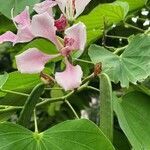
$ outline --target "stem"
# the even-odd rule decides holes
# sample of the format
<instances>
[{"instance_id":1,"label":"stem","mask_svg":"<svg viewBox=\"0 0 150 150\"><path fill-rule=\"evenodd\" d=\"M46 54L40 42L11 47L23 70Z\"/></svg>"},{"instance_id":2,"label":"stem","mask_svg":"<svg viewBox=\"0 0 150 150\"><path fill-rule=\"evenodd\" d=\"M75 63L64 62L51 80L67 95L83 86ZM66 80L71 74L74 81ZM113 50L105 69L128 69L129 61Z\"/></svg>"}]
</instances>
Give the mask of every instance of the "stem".
<instances>
[{"instance_id":1,"label":"stem","mask_svg":"<svg viewBox=\"0 0 150 150\"><path fill-rule=\"evenodd\" d=\"M117 50L112 53L117 54L127 48L128 45L126 45L126 46L115 49Z\"/></svg>"},{"instance_id":2,"label":"stem","mask_svg":"<svg viewBox=\"0 0 150 150\"><path fill-rule=\"evenodd\" d=\"M91 86L87 86L86 88L92 90L97 91L95 92L100 92L100 90L96 88Z\"/></svg>"},{"instance_id":3,"label":"stem","mask_svg":"<svg viewBox=\"0 0 150 150\"><path fill-rule=\"evenodd\" d=\"M45 90L62 90L62 88L45 88Z\"/></svg>"},{"instance_id":4,"label":"stem","mask_svg":"<svg viewBox=\"0 0 150 150\"><path fill-rule=\"evenodd\" d=\"M112 90L111 83L109 77L105 74L101 74L100 77L100 92L101 90L100 97L100 127L103 132L107 137L110 141L113 141L113 109L112 94Z\"/></svg>"},{"instance_id":5,"label":"stem","mask_svg":"<svg viewBox=\"0 0 150 150\"><path fill-rule=\"evenodd\" d=\"M73 91L72 91L66 95L61 97L53 98L45 99L45 100L41 102L36 105L36 108L38 108L45 105L57 102L64 101L69 98L76 92L82 91L82 90L86 89L87 85L88 84L85 84L83 85L77 89Z\"/></svg>"},{"instance_id":6,"label":"stem","mask_svg":"<svg viewBox=\"0 0 150 150\"><path fill-rule=\"evenodd\" d=\"M28 94L19 92L8 90L0 89L0 91L5 92L3 93L8 93L12 94L19 95L27 97L31 96ZM42 101L43 101L43 98L38 98Z\"/></svg>"},{"instance_id":7,"label":"stem","mask_svg":"<svg viewBox=\"0 0 150 150\"><path fill-rule=\"evenodd\" d=\"M128 37L116 36L110 35L106 35L106 37L112 38L123 39L127 40L128 38Z\"/></svg>"},{"instance_id":8,"label":"stem","mask_svg":"<svg viewBox=\"0 0 150 150\"><path fill-rule=\"evenodd\" d=\"M27 94L19 92L14 91L6 90L1 89L1 91L5 93L9 93L17 95L21 95L27 97L30 95L28 94Z\"/></svg>"},{"instance_id":9,"label":"stem","mask_svg":"<svg viewBox=\"0 0 150 150\"><path fill-rule=\"evenodd\" d=\"M146 32L144 30L140 28L127 23L124 23L125 25L126 26L137 30L141 32Z\"/></svg>"},{"instance_id":10,"label":"stem","mask_svg":"<svg viewBox=\"0 0 150 150\"><path fill-rule=\"evenodd\" d=\"M66 103L70 108L74 114L77 119L80 119L76 112L72 106L67 99L65 101Z\"/></svg>"},{"instance_id":11,"label":"stem","mask_svg":"<svg viewBox=\"0 0 150 150\"><path fill-rule=\"evenodd\" d=\"M38 129L37 120L36 113L36 109L34 109L34 121L35 129L35 133L38 133Z\"/></svg>"},{"instance_id":12,"label":"stem","mask_svg":"<svg viewBox=\"0 0 150 150\"><path fill-rule=\"evenodd\" d=\"M83 84L92 79L93 77L94 79L94 73L92 73L92 74L85 78L82 82L82 84Z\"/></svg>"},{"instance_id":13,"label":"stem","mask_svg":"<svg viewBox=\"0 0 150 150\"><path fill-rule=\"evenodd\" d=\"M76 58L72 58L72 59L77 61L80 62L91 64L95 64L91 62L86 60Z\"/></svg>"}]
</instances>

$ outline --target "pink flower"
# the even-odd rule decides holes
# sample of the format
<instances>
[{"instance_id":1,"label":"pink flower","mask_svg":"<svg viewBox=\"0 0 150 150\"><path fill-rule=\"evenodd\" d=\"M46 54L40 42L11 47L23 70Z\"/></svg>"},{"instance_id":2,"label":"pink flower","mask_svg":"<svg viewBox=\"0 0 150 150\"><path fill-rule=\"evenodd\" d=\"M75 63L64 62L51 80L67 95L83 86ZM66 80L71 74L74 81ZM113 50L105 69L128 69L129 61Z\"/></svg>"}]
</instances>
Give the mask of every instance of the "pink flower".
<instances>
[{"instance_id":1,"label":"pink flower","mask_svg":"<svg viewBox=\"0 0 150 150\"><path fill-rule=\"evenodd\" d=\"M83 12L85 8L91 0L47 0L43 2L35 5L34 9L39 13L47 12L48 9L50 9L51 11L52 7L54 7L57 3L59 7L67 19L71 21L75 19ZM38 8L38 12L37 10Z\"/></svg>"},{"instance_id":2,"label":"pink flower","mask_svg":"<svg viewBox=\"0 0 150 150\"><path fill-rule=\"evenodd\" d=\"M64 56L66 67L64 71L60 72L56 72L55 76L56 82L66 90L72 90L78 87L81 83L81 79L83 74L82 71L81 67L78 65L75 66L70 63L68 59L68 55L69 57L73 51L79 51L82 53L84 49L86 42L86 28L84 24L80 22L68 28L64 31L65 36L64 37L64 41L63 38L60 42L60 38L57 37L56 32L58 30L62 30L66 25L66 21L64 16L61 16L61 18L55 21L53 17L48 13L44 11L41 13L37 14L32 17L32 21L30 18L29 11L29 7L25 7L27 8L21 13L15 17L14 16L13 20L18 30L16 35L10 31L7 31L7 32L0 36L0 43L6 42L9 41L13 43L14 44L19 43L28 42L35 38L36 37L40 37L48 39L50 41L55 44L58 49L58 54L54 55L45 54L36 48L31 48L20 54L16 56L16 62L18 70L22 73L28 73L32 74L35 73L39 73L43 70L46 63L52 59L61 55ZM38 5L36 6L40 9Z\"/></svg>"},{"instance_id":3,"label":"pink flower","mask_svg":"<svg viewBox=\"0 0 150 150\"><path fill-rule=\"evenodd\" d=\"M66 67L64 71L62 72L56 72L55 77L56 80L59 85L63 87L65 91L72 90L79 87L81 83L81 79L83 75L83 73L81 67L79 65L73 66L66 58L65 62L66 60L65 64L66 62Z\"/></svg>"},{"instance_id":4,"label":"pink flower","mask_svg":"<svg viewBox=\"0 0 150 150\"><path fill-rule=\"evenodd\" d=\"M56 0L56 1L58 4L60 8L63 13L68 19L69 20L71 21L75 19L83 12L85 8L91 0Z\"/></svg>"},{"instance_id":5,"label":"pink flower","mask_svg":"<svg viewBox=\"0 0 150 150\"><path fill-rule=\"evenodd\" d=\"M63 55L65 59L66 69L62 72L56 72L55 77L56 80L59 85L63 87L66 91L68 90L72 90L78 87L81 83L81 79L83 75L81 67L79 65L75 66L74 66L68 61L67 56L71 54L72 51L79 50L83 52L86 42L86 29L84 24L80 22L79 23L74 25L66 30L65 32L64 45L58 46L60 47L59 52L58 54L54 55L50 55L46 54L35 48L29 49L21 54L16 56L16 62L18 70L22 73L39 73L43 70L46 63L50 60L61 55ZM42 21L45 16L45 14L40 14L40 17L36 18L37 24L36 22L37 28L41 30L38 33L38 30L34 29L34 35L36 30L38 35L39 36L44 37L49 39L52 40L53 34L51 31L47 30L47 33L46 30L50 22L46 21ZM41 18L41 23L39 24L40 20ZM55 37L57 37L56 34Z\"/></svg>"},{"instance_id":6,"label":"pink flower","mask_svg":"<svg viewBox=\"0 0 150 150\"><path fill-rule=\"evenodd\" d=\"M0 36L0 43L7 42L12 42L14 46L17 43L22 43L31 41L35 36L32 34L31 29L31 24L30 26L31 22L29 12L29 7L26 7L25 10L14 18L12 18L13 21L17 28L18 29L17 34L15 34L10 31L8 31Z\"/></svg>"},{"instance_id":7,"label":"pink flower","mask_svg":"<svg viewBox=\"0 0 150 150\"><path fill-rule=\"evenodd\" d=\"M55 25L57 29L57 31L64 31L68 24L68 22L65 16L63 15L61 15L59 19L55 20Z\"/></svg>"},{"instance_id":8,"label":"pink flower","mask_svg":"<svg viewBox=\"0 0 150 150\"><path fill-rule=\"evenodd\" d=\"M56 2L52 0L46 0L40 3L36 4L35 4L33 9L38 13L40 14L41 13L45 13L46 12L50 14L52 17L53 15L52 7L53 8L56 4L57 6L57 2Z\"/></svg>"},{"instance_id":9,"label":"pink flower","mask_svg":"<svg viewBox=\"0 0 150 150\"><path fill-rule=\"evenodd\" d=\"M10 31L8 31L0 36L0 43L7 42L12 42L14 46L17 43L21 43L28 42L32 40L36 37L42 37L47 39L54 43L55 45L59 44L57 43L56 32L57 28L54 26L55 20L46 12L42 14L38 14L33 16L32 21L30 18L29 11L29 7L25 7L27 8L21 13L12 19L18 30L16 35Z\"/></svg>"}]
</instances>

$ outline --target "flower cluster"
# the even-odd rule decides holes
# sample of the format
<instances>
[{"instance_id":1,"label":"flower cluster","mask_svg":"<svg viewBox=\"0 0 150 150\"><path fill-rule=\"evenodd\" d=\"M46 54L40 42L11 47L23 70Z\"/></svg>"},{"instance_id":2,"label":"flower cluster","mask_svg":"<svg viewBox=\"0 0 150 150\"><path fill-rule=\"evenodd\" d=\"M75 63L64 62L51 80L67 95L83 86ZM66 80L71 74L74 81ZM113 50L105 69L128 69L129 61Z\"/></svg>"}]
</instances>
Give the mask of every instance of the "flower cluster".
<instances>
[{"instance_id":1,"label":"flower cluster","mask_svg":"<svg viewBox=\"0 0 150 150\"><path fill-rule=\"evenodd\" d=\"M18 70L22 73L27 73L31 74L35 73L39 73L43 70L46 63L52 59L62 55L66 65L64 72L55 72L55 79L60 86L64 88L64 90L72 90L80 86L83 73L81 67L78 65L74 66L68 59L73 51L79 51L83 52L85 47L86 41L86 28L84 24L80 22L71 26L67 25L69 21L72 21L78 17L82 13L86 6L91 0L44 0L46 1L36 4L33 9L38 13L34 15L31 20L29 12L29 7L27 6L24 11L15 17L11 17L17 29L17 34L15 34L10 31L8 31L0 36L0 43L7 42L12 42L14 46L17 43L21 43L28 42L38 37L46 38L54 44L55 44L58 50L58 54L52 55L46 54L42 52L36 48L31 48L20 54L16 56L16 62ZM54 20L53 9L57 4L62 12L62 14L58 20ZM56 33L60 31L64 31L64 36L60 42L60 37L58 37Z\"/></svg>"}]
</instances>

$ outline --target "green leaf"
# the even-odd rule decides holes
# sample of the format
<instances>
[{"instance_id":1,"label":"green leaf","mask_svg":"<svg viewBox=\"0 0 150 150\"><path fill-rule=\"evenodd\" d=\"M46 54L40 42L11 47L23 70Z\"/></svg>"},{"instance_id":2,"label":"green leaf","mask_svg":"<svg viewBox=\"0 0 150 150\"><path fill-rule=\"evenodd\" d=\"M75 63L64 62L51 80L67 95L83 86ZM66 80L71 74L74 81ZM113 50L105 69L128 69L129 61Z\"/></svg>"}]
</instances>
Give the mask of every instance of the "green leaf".
<instances>
[{"instance_id":1,"label":"green leaf","mask_svg":"<svg viewBox=\"0 0 150 150\"><path fill-rule=\"evenodd\" d=\"M137 35L131 40L128 46L122 54L123 55L119 56L111 52L104 48L99 46L93 45L89 48L89 55L93 63L97 63L102 62L103 68L103 72L104 72L109 75L110 79L114 82L116 83L120 82L122 87L128 87L130 82L134 84L136 84L137 81L141 81L147 78L150 74L150 36L146 35Z\"/></svg>"},{"instance_id":2,"label":"green leaf","mask_svg":"<svg viewBox=\"0 0 150 150\"><path fill-rule=\"evenodd\" d=\"M18 123L23 126L26 127L28 127L30 123L30 120L36 105L38 103L39 99L42 94L44 90L45 85L42 83L41 83L37 85L32 91L30 95L26 101L26 102L23 109L22 109L21 113L19 117Z\"/></svg>"},{"instance_id":3,"label":"green leaf","mask_svg":"<svg viewBox=\"0 0 150 150\"><path fill-rule=\"evenodd\" d=\"M31 149L38 150L68 150L72 149L73 150L114 150L113 146L112 145L95 124L87 120L83 119L79 120L67 121L59 124L41 133L34 133L25 128L21 126L10 123L1 123L0 126L0 139L1 143L0 146L0 150L10 150L15 148L15 150L23 150L24 148L27 150L33 150Z\"/></svg>"},{"instance_id":4,"label":"green leaf","mask_svg":"<svg viewBox=\"0 0 150 150\"><path fill-rule=\"evenodd\" d=\"M18 72L13 72L9 74L9 77L5 84L3 86L3 90L12 91L27 93L31 93L30 92L34 86L41 82L39 78L39 75L32 75L26 74L22 74ZM27 97L21 95L8 93L4 95L4 92L0 92L0 105L7 105L18 106L23 105Z\"/></svg>"},{"instance_id":5,"label":"green leaf","mask_svg":"<svg viewBox=\"0 0 150 150\"><path fill-rule=\"evenodd\" d=\"M116 0L118 1L127 2L129 5L130 11L132 11L142 7L144 7L148 0Z\"/></svg>"},{"instance_id":6,"label":"green leaf","mask_svg":"<svg viewBox=\"0 0 150 150\"><path fill-rule=\"evenodd\" d=\"M3 85L6 83L9 76L6 72L5 74L1 75L0 76L0 89L2 89Z\"/></svg>"},{"instance_id":7,"label":"green leaf","mask_svg":"<svg viewBox=\"0 0 150 150\"><path fill-rule=\"evenodd\" d=\"M24 47L23 48L20 52L20 53L30 48L36 48L40 50L45 53L51 54L55 54L59 52L58 51L54 44L52 43L48 40L40 38L39 38L37 39L36 39L32 41Z\"/></svg>"},{"instance_id":8,"label":"green leaf","mask_svg":"<svg viewBox=\"0 0 150 150\"><path fill-rule=\"evenodd\" d=\"M134 150L149 150L150 148L150 144L148 139L150 139L150 124L149 120L150 112L150 105L149 96L143 94L139 92L131 92L126 95L121 99L122 98L118 99L115 95L114 98L114 109L119 121L119 123L122 129L126 135L132 146Z\"/></svg>"},{"instance_id":9,"label":"green leaf","mask_svg":"<svg viewBox=\"0 0 150 150\"><path fill-rule=\"evenodd\" d=\"M111 141L113 141L113 111L112 94L112 90L111 83L109 77L105 74L101 74L100 77L100 127L103 132L107 137Z\"/></svg>"},{"instance_id":10,"label":"green leaf","mask_svg":"<svg viewBox=\"0 0 150 150\"><path fill-rule=\"evenodd\" d=\"M12 21L11 21L6 17L4 15L0 14L0 23L1 21L0 28L0 34L1 34L9 30L14 31L16 29Z\"/></svg>"},{"instance_id":11,"label":"green leaf","mask_svg":"<svg viewBox=\"0 0 150 150\"><path fill-rule=\"evenodd\" d=\"M30 6L32 9L35 3L39 3L41 1L39 0L7 0L3 1L5 0L0 0L0 3L3 5L0 5L0 12L6 16L6 17L11 18L11 9L14 8L14 15L16 15L25 9L26 6Z\"/></svg>"},{"instance_id":12,"label":"green leaf","mask_svg":"<svg viewBox=\"0 0 150 150\"><path fill-rule=\"evenodd\" d=\"M87 28L88 44L91 43L97 39L101 36L103 35L104 21L109 26L113 24L119 23L120 21L124 20L124 19L128 12L129 6L128 8L128 3L124 2L112 2L114 3L102 4L99 5L87 15L79 17L77 20L83 22L86 26Z\"/></svg>"}]
</instances>

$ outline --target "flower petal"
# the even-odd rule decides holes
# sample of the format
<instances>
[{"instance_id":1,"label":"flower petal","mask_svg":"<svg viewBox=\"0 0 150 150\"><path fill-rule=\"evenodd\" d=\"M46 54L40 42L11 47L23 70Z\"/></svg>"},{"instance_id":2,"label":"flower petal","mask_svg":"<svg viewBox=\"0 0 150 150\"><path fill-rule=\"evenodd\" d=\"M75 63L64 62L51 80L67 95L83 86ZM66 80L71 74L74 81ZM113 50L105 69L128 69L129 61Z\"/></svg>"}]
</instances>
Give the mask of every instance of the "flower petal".
<instances>
[{"instance_id":1,"label":"flower petal","mask_svg":"<svg viewBox=\"0 0 150 150\"><path fill-rule=\"evenodd\" d=\"M33 9L38 13L40 14L43 13L47 12L48 13L52 16L53 15L52 10L52 8L56 5L58 4L54 1L52 0L46 0L40 3L36 4L35 4Z\"/></svg>"},{"instance_id":2,"label":"flower petal","mask_svg":"<svg viewBox=\"0 0 150 150\"><path fill-rule=\"evenodd\" d=\"M57 2L60 9L63 13L65 16L65 11L67 3L67 0L56 0L56 2Z\"/></svg>"},{"instance_id":3,"label":"flower petal","mask_svg":"<svg viewBox=\"0 0 150 150\"><path fill-rule=\"evenodd\" d=\"M67 59L66 63L66 67L65 71L61 72L56 72L55 77L56 80L59 85L64 88L65 91L72 90L79 87L81 83L81 79L83 75L83 73L81 67L79 65L73 66L72 63L71 65Z\"/></svg>"},{"instance_id":4,"label":"flower petal","mask_svg":"<svg viewBox=\"0 0 150 150\"><path fill-rule=\"evenodd\" d=\"M32 19L31 26L31 30L34 35L38 37L42 37L48 39L56 45L57 45L56 30L57 30L55 26L54 25L54 19L47 13L41 13L43 14L34 15Z\"/></svg>"},{"instance_id":5,"label":"flower petal","mask_svg":"<svg viewBox=\"0 0 150 150\"><path fill-rule=\"evenodd\" d=\"M75 5L76 13L75 18L76 18L83 12L85 8L91 0L75 0Z\"/></svg>"},{"instance_id":6,"label":"flower petal","mask_svg":"<svg viewBox=\"0 0 150 150\"><path fill-rule=\"evenodd\" d=\"M26 51L16 56L16 62L18 70L22 73L27 73L31 74L36 73L40 73L44 68L44 66L49 60L54 58L58 56L59 55L50 55L46 54L35 48L31 48Z\"/></svg>"},{"instance_id":7,"label":"flower petal","mask_svg":"<svg viewBox=\"0 0 150 150\"><path fill-rule=\"evenodd\" d=\"M67 39L69 45L66 44L68 43L64 43L67 45L65 46L71 46L71 49L78 50L79 50L83 51L85 47L87 37L86 36L86 27L83 23L79 22L79 23L74 25L66 30L65 33L66 34L65 39ZM71 45L72 42L72 47Z\"/></svg>"},{"instance_id":8,"label":"flower petal","mask_svg":"<svg viewBox=\"0 0 150 150\"><path fill-rule=\"evenodd\" d=\"M31 28L27 26L19 29L18 29L16 41L15 40L14 45L17 43L21 43L28 42L34 39L36 37L32 34L31 29Z\"/></svg>"},{"instance_id":9,"label":"flower petal","mask_svg":"<svg viewBox=\"0 0 150 150\"><path fill-rule=\"evenodd\" d=\"M0 38L0 44L4 42L15 42L17 38L17 34L16 36L13 32L9 31L7 31L7 32L1 35Z\"/></svg>"},{"instance_id":10,"label":"flower petal","mask_svg":"<svg viewBox=\"0 0 150 150\"><path fill-rule=\"evenodd\" d=\"M25 10L18 15L14 18L12 18L14 22L16 22L17 23L19 28L22 27L29 26L30 24L31 19L30 21L29 7L27 5L25 9Z\"/></svg>"}]
</instances>

